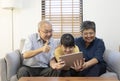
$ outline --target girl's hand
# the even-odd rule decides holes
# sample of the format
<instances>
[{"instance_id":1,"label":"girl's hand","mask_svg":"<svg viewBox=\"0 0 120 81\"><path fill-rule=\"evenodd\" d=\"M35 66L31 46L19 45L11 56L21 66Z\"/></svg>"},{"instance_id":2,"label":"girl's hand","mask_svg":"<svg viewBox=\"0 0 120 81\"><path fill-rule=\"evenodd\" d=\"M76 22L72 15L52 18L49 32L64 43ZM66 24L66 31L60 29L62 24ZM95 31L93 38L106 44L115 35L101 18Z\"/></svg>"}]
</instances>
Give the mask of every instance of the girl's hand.
<instances>
[{"instance_id":1,"label":"girl's hand","mask_svg":"<svg viewBox=\"0 0 120 81\"><path fill-rule=\"evenodd\" d=\"M54 68L52 69L57 69L57 70L61 69L65 66L65 62L61 60L60 60L52 66Z\"/></svg>"}]
</instances>

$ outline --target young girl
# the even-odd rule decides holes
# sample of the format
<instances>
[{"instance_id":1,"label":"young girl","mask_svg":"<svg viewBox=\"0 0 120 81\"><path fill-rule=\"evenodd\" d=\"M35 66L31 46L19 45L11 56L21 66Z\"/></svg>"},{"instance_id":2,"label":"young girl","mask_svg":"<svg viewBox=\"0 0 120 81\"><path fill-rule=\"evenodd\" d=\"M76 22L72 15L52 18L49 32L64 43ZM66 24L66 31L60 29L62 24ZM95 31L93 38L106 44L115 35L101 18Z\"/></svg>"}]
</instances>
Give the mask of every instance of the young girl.
<instances>
[{"instance_id":1,"label":"young girl","mask_svg":"<svg viewBox=\"0 0 120 81\"><path fill-rule=\"evenodd\" d=\"M59 64L63 65L64 66L60 68L61 70L60 76L70 76L71 75L70 72L70 68L66 69L61 69L64 67L65 63L61 61L63 60L59 59L59 57L65 54L68 54L75 53L79 52L79 48L75 45L74 38L71 34L65 33L67 34L63 34L60 41L60 45L55 49L55 54L54 52L56 60Z\"/></svg>"}]
</instances>

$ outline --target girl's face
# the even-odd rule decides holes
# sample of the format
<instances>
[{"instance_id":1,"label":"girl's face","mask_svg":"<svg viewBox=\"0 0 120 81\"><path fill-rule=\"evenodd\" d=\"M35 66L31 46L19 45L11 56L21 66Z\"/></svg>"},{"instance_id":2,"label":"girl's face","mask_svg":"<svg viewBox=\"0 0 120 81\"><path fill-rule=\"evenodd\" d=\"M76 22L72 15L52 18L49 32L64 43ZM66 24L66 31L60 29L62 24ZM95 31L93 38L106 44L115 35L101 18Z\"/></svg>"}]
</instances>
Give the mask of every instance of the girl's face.
<instances>
[{"instance_id":1,"label":"girl's face","mask_svg":"<svg viewBox=\"0 0 120 81\"><path fill-rule=\"evenodd\" d=\"M68 54L73 53L74 47L75 46L70 47L66 47L62 45L61 44L62 49L64 53L64 54Z\"/></svg>"}]
</instances>

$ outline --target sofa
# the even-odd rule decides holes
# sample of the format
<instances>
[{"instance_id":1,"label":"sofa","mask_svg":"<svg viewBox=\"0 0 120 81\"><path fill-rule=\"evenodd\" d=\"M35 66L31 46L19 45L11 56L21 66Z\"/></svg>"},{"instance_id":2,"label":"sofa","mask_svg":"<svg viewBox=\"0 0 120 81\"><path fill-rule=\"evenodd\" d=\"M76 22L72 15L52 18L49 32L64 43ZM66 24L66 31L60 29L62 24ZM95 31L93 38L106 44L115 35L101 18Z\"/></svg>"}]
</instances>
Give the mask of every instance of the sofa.
<instances>
[{"instance_id":1,"label":"sofa","mask_svg":"<svg viewBox=\"0 0 120 81\"><path fill-rule=\"evenodd\" d=\"M8 53L7 53L5 57L0 59L0 81L18 81L16 75L17 71L21 65L22 63L22 59L23 61L22 55L20 51L21 50L15 50L15 51ZM107 69L106 73L105 73L99 77L112 77L116 78L120 80L120 53L118 52L117 52L107 49L104 54L104 59L106 62L108 66Z\"/></svg>"}]
</instances>

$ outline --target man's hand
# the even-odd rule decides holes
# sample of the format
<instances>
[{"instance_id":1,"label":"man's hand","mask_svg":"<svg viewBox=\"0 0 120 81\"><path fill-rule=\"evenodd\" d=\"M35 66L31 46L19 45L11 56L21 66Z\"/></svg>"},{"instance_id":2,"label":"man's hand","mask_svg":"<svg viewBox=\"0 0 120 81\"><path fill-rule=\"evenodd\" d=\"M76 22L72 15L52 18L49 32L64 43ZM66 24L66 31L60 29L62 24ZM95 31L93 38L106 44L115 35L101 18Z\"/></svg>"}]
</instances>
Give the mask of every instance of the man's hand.
<instances>
[{"instance_id":1,"label":"man's hand","mask_svg":"<svg viewBox=\"0 0 120 81\"><path fill-rule=\"evenodd\" d=\"M48 44L49 42L48 39L42 48L42 51L45 52L49 52L50 48L50 46Z\"/></svg>"}]
</instances>

